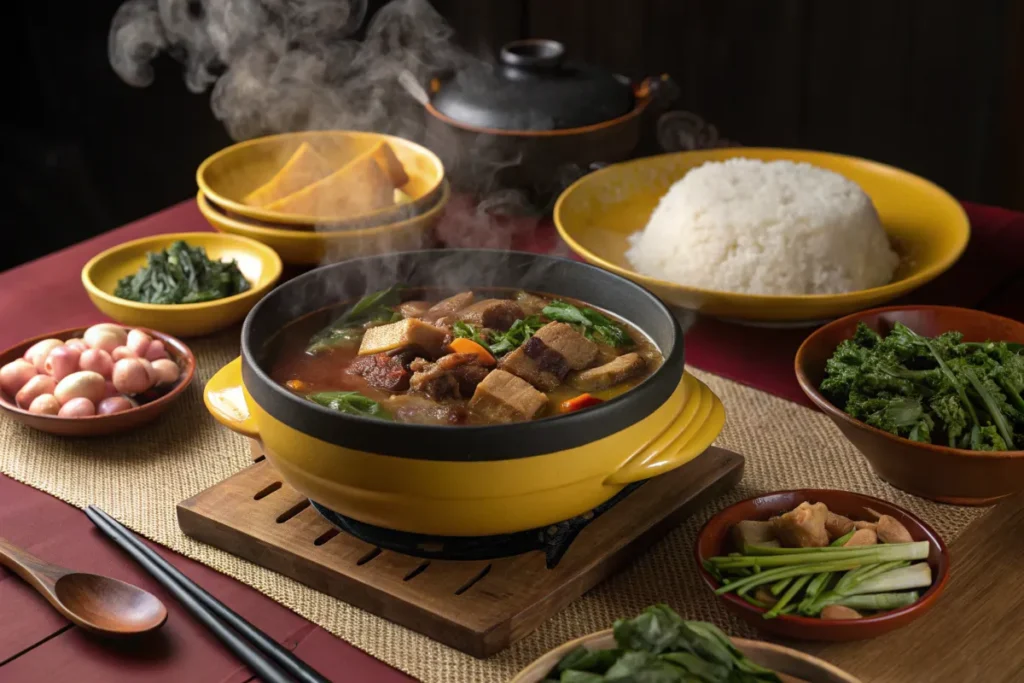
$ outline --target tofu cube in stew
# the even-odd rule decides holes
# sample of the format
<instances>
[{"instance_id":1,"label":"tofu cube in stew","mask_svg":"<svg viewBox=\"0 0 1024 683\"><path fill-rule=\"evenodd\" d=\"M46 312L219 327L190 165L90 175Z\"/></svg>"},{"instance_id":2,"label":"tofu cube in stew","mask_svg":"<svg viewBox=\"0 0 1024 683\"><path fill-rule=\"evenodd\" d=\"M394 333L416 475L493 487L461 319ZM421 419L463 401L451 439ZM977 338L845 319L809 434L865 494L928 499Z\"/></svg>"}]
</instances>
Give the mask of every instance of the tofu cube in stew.
<instances>
[{"instance_id":1,"label":"tofu cube in stew","mask_svg":"<svg viewBox=\"0 0 1024 683\"><path fill-rule=\"evenodd\" d=\"M422 317L427 322L436 322L440 319L455 315L459 311L473 303L475 296L470 290L465 292L461 292L438 302L426 310Z\"/></svg>"},{"instance_id":2,"label":"tofu cube in stew","mask_svg":"<svg viewBox=\"0 0 1024 683\"><path fill-rule=\"evenodd\" d=\"M504 331L508 330L516 320L524 318L525 314L519 305L513 301L505 299L485 299L457 311L457 319L476 326Z\"/></svg>"},{"instance_id":3,"label":"tofu cube in stew","mask_svg":"<svg viewBox=\"0 0 1024 683\"><path fill-rule=\"evenodd\" d=\"M519 377L500 369L492 371L479 383L469 404L471 410L491 422L510 422L531 420L547 403L547 396Z\"/></svg>"},{"instance_id":4,"label":"tofu cube in stew","mask_svg":"<svg viewBox=\"0 0 1024 683\"><path fill-rule=\"evenodd\" d=\"M448 332L443 329L414 318L408 318L397 322L369 328L364 334L359 351L359 356L391 351L405 347L414 346L419 347L432 357L440 356L447 343Z\"/></svg>"},{"instance_id":5,"label":"tofu cube in stew","mask_svg":"<svg viewBox=\"0 0 1024 683\"><path fill-rule=\"evenodd\" d=\"M562 371L558 373L549 370L542 369L538 361L528 356L524 345L506 355L499 363L500 368L528 382L542 391L549 391L560 385L563 378L568 369L564 364L560 356L558 358L562 365Z\"/></svg>"},{"instance_id":6,"label":"tofu cube in stew","mask_svg":"<svg viewBox=\"0 0 1024 683\"><path fill-rule=\"evenodd\" d=\"M574 388L586 392L595 392L616 385L633 378L643 373L646 367L646 361L638 353L627 353L597 367L585 370L569 376L568 384Z\"/></svg>"},{"instance_id":7,"label":"tofu cube in stew","mask_svg":"<svg viewBox=\"0 0 1024 683\"><path fill-rule=\"evenodd\" d=\"M570 370L582 370L592 365L597 358L599 353L598 345L578 332L569 324L560 322L551 322L540 329L533 335L532 340L538 340L547 348L561 356ZM540 355L540 351L532 352L527 348L527 354L535 358Z\"/></svg>"}]
</instances>

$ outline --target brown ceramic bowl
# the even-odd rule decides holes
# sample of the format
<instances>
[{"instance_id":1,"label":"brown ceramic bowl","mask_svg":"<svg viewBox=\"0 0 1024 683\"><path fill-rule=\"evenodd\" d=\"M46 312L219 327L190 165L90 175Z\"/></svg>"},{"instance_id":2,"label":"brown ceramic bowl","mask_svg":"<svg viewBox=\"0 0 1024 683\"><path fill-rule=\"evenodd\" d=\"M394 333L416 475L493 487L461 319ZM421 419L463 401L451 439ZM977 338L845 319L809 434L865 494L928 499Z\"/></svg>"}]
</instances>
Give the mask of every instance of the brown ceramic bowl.
<instances>
[{"instance_id":1,"label":"brown ceramic bowl","mask_svg":"<svg viewBox=\"0 0 1024 683\"><path fill-rule=\"evenodd\" d=\"M851 338L860 321L884 335L899 321L921 335L933 336L952 330L962 332L966 341L1004 341L1024 343L1024 323L975 310L938 306L906 306L874 309L842 318L825 325L810 335L796 352L795 371L801 387L808 397L833 420L842 432L865 457L877 475L893 485L912 494L945 503L960 505L986 505L1024 489L1024 451L982 452L914 442L878 429L853 418L831 403L817 390L825 376L825 364L841 341Z\"/></svg>"},{"instance_id":2,"label":"brown ceramic bowl","mask_svg":"<svg viewBox=\"0 0 1024 683\"><path fill-rule=\"evenodd\" d=\"M194 355L186 345L172 336L146 328L134 328L143 330L152 337L162 341L171 359L179 365L181 372L178 382L166 393L152 401L122 412L107 415L73 418L34 414L17 406L12 398L0 391L0 409L15 419L35 429L60 436L101 436L128 431L153 420L166 410L186 389L194 378L196 363ZM88 327L80 327L38 336L24 341L0 353L0 366L22 357L26 350L35 343L44 339L54 338L64 340L80 337Z\"/></svg>"},{"instance_id":3,"label":"brown ceramic bowl","mask_svg":"<svg viewBox=\"0 0 1024 683\"><path fill-rule=\"evenodd\" d=\"M950 555L943 541L931 527L910 512L880 499L855 493L835 490L802 489L774 493L742 501L719 512L706 523L699 534L695 548L696 558L702 577L710 588L717 589L721 584L703 567L706 559L734 552L730 531L739 522L745 520L765 520L793 509L803 502L823 503L832 511L857 521L874 519L867 508L892 516L906 527L914 541L930 541L931 550L928 559L934 578L932 585L914 605L875 616L866 617L856 620L831 620L789 615L768 619L762 617L764 610L751 605L733 594L720 596L728 609L757 629L784 637L803 640L834 641L847 641L873 638L905 625L919 617L931 608L944 589L949 575Z\"/></svg>"},{"instance_id":4,"label":"brown ceramic bowl","mask_svg":"<svg viewBox=\"0 0 1024 683\"><path fill-rule=\"evenodd\" d=\"M732 638L733 644L749 658L759 664L777 672L784 683L861 683L858 679L823 660L789 648L765 642ZM568 642L548 652L535 660L512 679L511 683L543 683L547 675L564 656L581 645L590 650L612 649L616 645L613 632L609 629Z\"/></svg>"}]
</instances>

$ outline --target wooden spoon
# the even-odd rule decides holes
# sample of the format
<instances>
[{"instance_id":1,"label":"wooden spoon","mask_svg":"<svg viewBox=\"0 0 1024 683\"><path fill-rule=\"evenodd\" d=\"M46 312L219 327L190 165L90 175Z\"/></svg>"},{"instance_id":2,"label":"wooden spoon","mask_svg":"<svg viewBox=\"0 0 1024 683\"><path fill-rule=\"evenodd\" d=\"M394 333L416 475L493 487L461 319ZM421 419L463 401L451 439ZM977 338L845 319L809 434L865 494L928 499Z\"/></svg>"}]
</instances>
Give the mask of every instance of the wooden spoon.
<instances>
[{"instance_id":1,"label":"wooden spoon","mask_svg":"<svg viewBox=\"0 0 1024 683\"><path fill-rule=\"evenodd\" d=\"M74 571L44 562L21 549L0 538L0 565L6 566L36 589L67 619L80 627L99 634L123 636L144 633L160 627L167 618L166 608L160 600L145 590L112 578Z\"/></svg>"}]
</instances>

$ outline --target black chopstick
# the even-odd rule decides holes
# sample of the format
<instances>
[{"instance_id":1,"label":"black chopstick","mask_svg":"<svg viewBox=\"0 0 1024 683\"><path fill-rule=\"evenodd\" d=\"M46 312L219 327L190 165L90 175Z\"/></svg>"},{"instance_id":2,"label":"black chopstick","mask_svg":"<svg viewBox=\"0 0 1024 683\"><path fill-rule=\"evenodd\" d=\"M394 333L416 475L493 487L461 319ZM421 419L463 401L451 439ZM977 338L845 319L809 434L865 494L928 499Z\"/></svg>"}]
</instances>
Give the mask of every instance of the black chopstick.
<instances>
[{"instance_id":1,"label":"black chopstick","mask_svg":"<svg viewBox=\"0 0 1024 683\"><path fill-rule=\"evenodd\" d=\"M269 683L290 683L290 679L273 665L278 665L301 683L330 683L327 679L197 585L138 539L132 532L97 507L89 506L85 511L90 520L102 531L130 555L185 606L188 611L206 626L261 679ZM267 661L262 655L269 657L273 662Z\"/></svg>"}]
</instances>

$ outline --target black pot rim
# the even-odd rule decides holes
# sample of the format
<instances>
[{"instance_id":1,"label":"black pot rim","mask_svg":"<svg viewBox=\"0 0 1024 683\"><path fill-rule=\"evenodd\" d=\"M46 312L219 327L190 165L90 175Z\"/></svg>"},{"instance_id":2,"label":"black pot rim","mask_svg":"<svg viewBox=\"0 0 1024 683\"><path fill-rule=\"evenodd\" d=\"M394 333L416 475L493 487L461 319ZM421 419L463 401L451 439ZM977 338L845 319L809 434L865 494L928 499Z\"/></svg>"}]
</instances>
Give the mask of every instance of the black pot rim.
<instances>
[{"instance_id":1,"label":"black pot rim","mask_svg":"<svg viewBox=\"0 0 1024 683\"><path fill-rule=\"evenodd\" d=\"M253 400L271 416L298 431L339 446L372 453L419 460L450 461L487 461L516 459L551 453L585 445L616 433L647 417L670 397L682 379L684 367L683 333L678 320L662 301L645 288L623 277L591 265L560 257L523 252L487 249L432 249L358 258L316 268L283 284L256 304L245 319L241 334L242 380ZM647 300L672 326L672 350L658 369L638 386L597 406L582 411L523 422L495 425L456 426L398 423L339 413L299 397L274 381L256 361L250 339L254 321L269 304L274 294L290 287L301 287L322 277L332 269L350 267L384 258L436 258L455 253L502 255L568 264ZM281 328L293 320L282 321Z\"/></svg>"}]
</instances>

